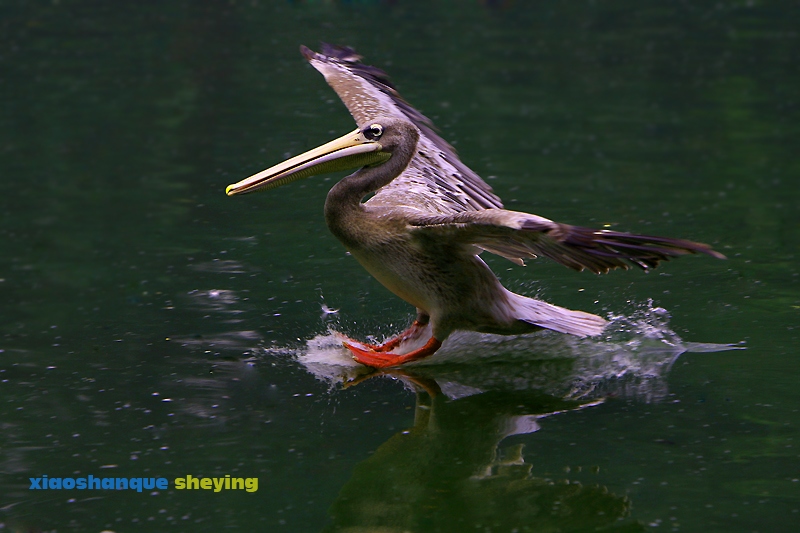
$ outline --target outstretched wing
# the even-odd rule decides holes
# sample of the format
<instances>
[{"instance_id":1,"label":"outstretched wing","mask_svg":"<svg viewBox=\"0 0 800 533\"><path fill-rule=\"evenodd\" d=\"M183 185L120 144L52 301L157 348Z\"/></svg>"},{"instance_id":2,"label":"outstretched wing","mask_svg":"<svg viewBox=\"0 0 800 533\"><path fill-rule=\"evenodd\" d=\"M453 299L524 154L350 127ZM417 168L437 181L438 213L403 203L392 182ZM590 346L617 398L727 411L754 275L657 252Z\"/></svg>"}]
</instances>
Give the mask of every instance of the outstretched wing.
<instances>
[{"instance_id":1,"label":"outstretched wing","mask_svg":"<svg viewBox=\"0 0 800 533\"><path fill-rule=\"evenodd\" d=\"M447 216L417 216L410 214L408 221L410 231L420 238L430 237L440 241L456 242L477 247L504 257L518 264L524 264L524 260L542 255L570 268L580 271L586 269L596 273L605 273L614 268L628 269L632 265L647 270L670 258L693 253L703 253L721 259L726 258L708 245L685 240L632 234L607 230L597 230L558 223L536 215L500 209L489 209L478 212L468 212Z\"/></svg>"},{"instance_id":2,"label":"outstretched wing","mask_svg":"<svg viewBox=\"0 0 800 533\"><path fill-rule=\"evenodd\" d=\"M375 67L360 63L361 57L352 48L323 44L321 54L301 46L301 53L324 77L341 99L360 127L366 127L376 116L393 116L403 118L413 123L420 131L417 152L404 172L389 184L382 188L368 201L369 205L388 207L403 206L433 214L449 214L493 208L502 208L502 202L479 176L460 161L454 149L435 132L432 122L406 102L397 92L385 72Z\"/></svg>"}]
</instances>

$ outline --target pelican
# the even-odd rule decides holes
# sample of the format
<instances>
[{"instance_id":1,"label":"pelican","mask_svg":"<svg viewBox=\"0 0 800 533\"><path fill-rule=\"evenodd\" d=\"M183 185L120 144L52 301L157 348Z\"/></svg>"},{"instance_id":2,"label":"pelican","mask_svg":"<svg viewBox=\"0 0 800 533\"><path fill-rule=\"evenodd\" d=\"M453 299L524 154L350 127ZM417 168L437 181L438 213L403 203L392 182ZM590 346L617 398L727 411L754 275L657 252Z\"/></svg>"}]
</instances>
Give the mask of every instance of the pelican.
<instances>
[{"instance_id":1,"label":"pelican","mask_svg":"<svg viewBox=\"0 0 800 533\"><path fill-rule=\"evenodd\" d=\"M393 367L432 355L452 332L462 330L511 335L546 329L587 338L601 334L608 321L596 315L557 306L508 291L479 256L484 250L524 266L524 260L544 256L572 269L597 273L633 266L648 270L673 257L700 252L720 259L725 257L705 244L684 240L591 229L559 223L536 215L503 209L502 201L478 175L460 161L453 148L435 132L432 122L401 97L383 70L363 64L353 48L322 44L320 54L301 46L301 54L319 71L343 102L357 123L357 130L226 187L229 196L279 187L303 178L337 171L359 169L333 185L323 206L327 226L357 261L386 288L416 308L416 318L408 329L378 345L342 339L356 361L373 368Z\"/></svg>"}]
</instances>

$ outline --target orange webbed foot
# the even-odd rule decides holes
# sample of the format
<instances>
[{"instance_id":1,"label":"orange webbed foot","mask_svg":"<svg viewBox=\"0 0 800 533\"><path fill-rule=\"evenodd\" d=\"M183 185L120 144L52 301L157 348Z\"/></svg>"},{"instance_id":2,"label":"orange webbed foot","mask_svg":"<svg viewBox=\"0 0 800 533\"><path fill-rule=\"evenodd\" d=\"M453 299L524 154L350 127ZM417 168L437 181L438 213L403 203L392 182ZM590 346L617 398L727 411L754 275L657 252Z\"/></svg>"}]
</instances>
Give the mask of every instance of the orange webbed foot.
<instances>
[{"instance_id":1,"label":"orange webbed foot","mask_svg":"<svg viewBox=\"0 0 800 533\"><path fill-rule=\"evenodd\" d=\"M371 346L359 343L344 341L343 345L351 351L355 360L360 363L375 368L385 368L399 365L426 357L432 354L440 348L442 343L438 339L431 337L424 346L405 354L395 354L381 351L377 351Z\"/></svg>"}]
</instances>

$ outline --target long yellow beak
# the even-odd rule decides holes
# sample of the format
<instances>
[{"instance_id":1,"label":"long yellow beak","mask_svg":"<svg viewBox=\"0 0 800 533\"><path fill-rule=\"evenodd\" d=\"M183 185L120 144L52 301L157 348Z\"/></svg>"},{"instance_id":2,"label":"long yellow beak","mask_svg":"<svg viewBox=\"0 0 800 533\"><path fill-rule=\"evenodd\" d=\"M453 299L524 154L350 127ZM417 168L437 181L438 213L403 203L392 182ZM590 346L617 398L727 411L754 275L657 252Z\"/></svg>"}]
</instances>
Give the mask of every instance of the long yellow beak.
<instances>
[{"instance_id":1,"label":"long yellow beak","mask_svg":"<svg viewBox=\"0 0 800 533\"><path fill-rule=\"evenodd\" d=\"M383 151L380 143L366 139L362 132L357 130L302 154L294 157L227 187L225 193L229 196L279 187L294 181L315 175L382 163L392 155Z\"/></svg>"}]
</instances>

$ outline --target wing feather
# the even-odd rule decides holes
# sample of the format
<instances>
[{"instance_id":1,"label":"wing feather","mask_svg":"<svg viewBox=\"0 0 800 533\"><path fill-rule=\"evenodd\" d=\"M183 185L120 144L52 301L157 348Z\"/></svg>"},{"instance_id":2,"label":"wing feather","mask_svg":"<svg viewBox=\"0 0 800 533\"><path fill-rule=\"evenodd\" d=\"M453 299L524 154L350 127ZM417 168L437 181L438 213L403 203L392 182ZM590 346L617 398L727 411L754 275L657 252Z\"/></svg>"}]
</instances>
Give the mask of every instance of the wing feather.
<instances>
[{"instance_id":1,"label":"wing feather","mask_svg":"<svg viewBox=\"0 0 800 533\"><path fill-rule=\"evenodd\" d=\"M575 270L589 270L595 273L605 273L612 269L636 266L645 270L654 268L661 262L686 254L701 253L723 259L723 255L715 251L708 245L687 240L658 237L605 230L598 230L558 223L535 215L499 209L490 209L477 212L468 212L447 216L408 216L409 229L420 238L430 237L443 238L464 244L475 246L520 264L526 259L544 256Z\"/></svg>"},{"instance_id":2,"label":"wing feather","mask_svg":"<svg viewBox=\"0 0 800 533\"><path fill-rule=\"evenodd\" d=\"M403 173L389 184L382 188L367 202L371 205L388 207L403 206L434 214L449 214L493 208L502 208L502 201L483 180L460 160L452 147L437 134L431 121L402 98L384 72L376 67L361 63L361 57L351 48L322 43L320 54L301 46L301 52L311 65L321 73L343 102L359 126L364 128L377 116L396 116L410 121L421 131L417 152Z\"/></svg>"},{"instance_id":3,"label":"wing feather","mask_svg":"<svg viewBox=\"0 0 800 533\"><path fill-rule=\"evenodd\" d=\"M721 258L725 258L707 245L690 241L586 228L557 223L539 216L502 209L502 202L482 179L459 159L454 149L437 134L431 121L401 97L384 71L361 62L361 57L351 48L322 43L320 54L301 46L301 53L325 78L343 102L359 126L365 127L378 116L394 116L410 121L420 130L420 137L416 153L403 174L381 189L365 204L372 209L402 211L409 224L409 230L419 238L435 237L437 241L463 245L462 253L478 253L482 249L506 258L518 264L541 255L548 257L570 268L601 273L617 268L639 267L647 270L673 257L693 253L702 253Z\"/></svg>"}]
</instances>

